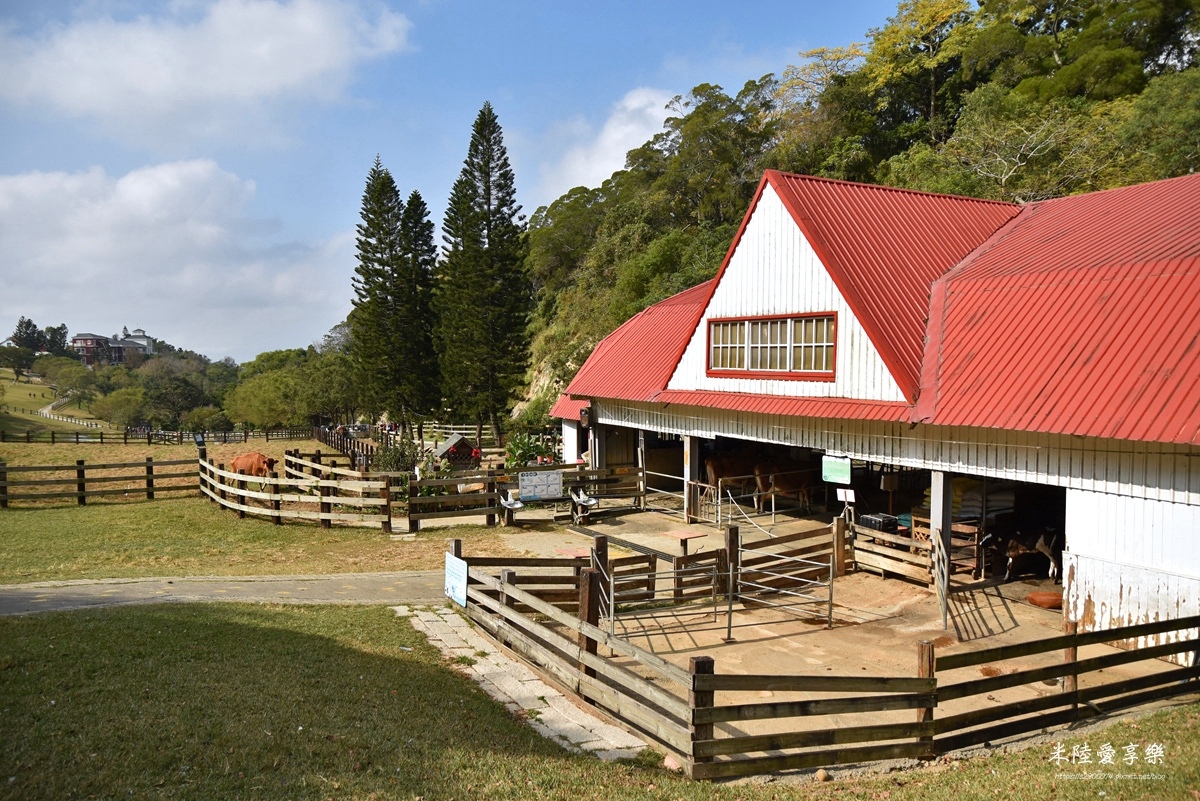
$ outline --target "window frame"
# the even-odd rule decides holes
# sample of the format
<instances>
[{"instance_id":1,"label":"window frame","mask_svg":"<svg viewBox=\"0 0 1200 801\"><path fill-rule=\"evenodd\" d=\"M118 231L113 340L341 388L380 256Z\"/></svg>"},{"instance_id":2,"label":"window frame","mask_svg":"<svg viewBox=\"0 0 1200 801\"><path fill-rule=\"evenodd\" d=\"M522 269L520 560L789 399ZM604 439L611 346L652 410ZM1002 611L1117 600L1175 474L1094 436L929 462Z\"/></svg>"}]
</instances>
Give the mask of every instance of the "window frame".
<instances>
[{"instance_id":1,"label":"window frame","mask_svg":"<svg viewBox=\"0 0 1200 801\"><path fill-rule=\"evenodd\" d=\"M836 380L837 356L838 313L834 311L789 314L708 318L706 322L706 376L714 378L744 378L799 381L832 382ZM750 369L751 359L751 341L750 326L746 325L743 340L744 355L741 368L713 367L713 346L712 337L714 324L749 323L754 322L780 322L787 332L788 342L784 345L774 345L770 347L784 347L790 368L773 370L765 369ZM821 371L791 369L790 365L797 343L793 342L794 320L817 319L829 319L832 329L830 337L830 369Z\"/></svg>"}]
</instances>

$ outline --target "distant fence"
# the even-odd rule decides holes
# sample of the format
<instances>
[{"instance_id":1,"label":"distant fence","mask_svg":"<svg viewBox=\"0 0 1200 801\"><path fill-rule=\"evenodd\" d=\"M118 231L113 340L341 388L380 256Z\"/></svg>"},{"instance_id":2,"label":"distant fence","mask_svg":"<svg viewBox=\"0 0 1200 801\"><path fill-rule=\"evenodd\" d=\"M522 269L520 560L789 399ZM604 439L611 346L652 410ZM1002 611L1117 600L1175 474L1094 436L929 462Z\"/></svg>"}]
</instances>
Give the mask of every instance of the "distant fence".
<instances>
[{"instance_id":1,"label":"distant fence","mask_svg":"<svg viewBox=\"0 0 1200 801\"><path fill-rule=\"evenodd\" d=\"M595 549L590 558L556 560L463 556L457 539L449 550L467 563L466 614L489 634L517 652L582 699L605 710L681 758L689 777L715 779L897 758L931 758L969 746L1076 721L1175 696L1200 692L1200 662L1181 668L1161 660L1197 653L1200 616L1080 634L1072 627L1063 635L971 652L937 655L931 641L917 643L915 676L718 674L716 660L708 655L691 656L685 668L644 649L598 625L607 590L602 574L617 575L624 561L598 561ZM738 560L730 559L730 587L740 587ZM630 575L629 593L646 595L640 576ZM1154 637L1156 643L1134 651L1114 648ZM1121 675L1115 667L1137 665L1139 676ZM1102 652L1079 658L1084 647ZM736 546L737 534L727 534L730 548Z\"/></svg>"},{"instance_id":2,"label":"distant fence","mask_svg":"<svg viewBox=\"0 0 1200 801\"><path fill-rule=\"evenodd\" d=\"M457 471L449 475L408 481L408 515L410 532L419 530L422 520L470 516L487 516L487 525L494 525L497 517L506 511L500 502L509 492L518 493L521 473L546 474L560 472L560 495L541 496L535 501L542 503L572 503L571 491L581 491L598 501L606 499L633 499L640 504L644 494L644 473L640 467L590 468L579 465L553 465L497 470ZM533 502L527 498L522 498L522 502Z\"/></svg>"},{"instance_id":3,"label":"distant fence","mask_svg":"<svg viewBox=\"0 0 1200 801\"><path fill-rule=\"evenodd\" d=\"M161 493L195 492L199 487L194 459L155 461L148 456L144 462L118 463L87 463L82 459L71 465L25 466L8 466L0 461L0 509L8 507L11 502L34 502L75 497L79 506L86 505L88 499L104 496L134 496L153 500ZM182 465L188 465L189 469L182 471L169 471ZM49 478L30 478L26 476L47 475L56 476Z\"/></svg>"},{"instance_id":4,"label":"distant fence","mask_svg":"<svg viewBox=\"0 0 1200 801\"><path fill-rule=\"evenodd\" d=\"M185 444L193 442L197 432L175 431L144 431L132 429L119 432L89 431L60 432L52 431L26 432L19 434L10 433L0 430L0 443L77 444ZM221 432L200 432L208 443L245 443L258 439L266 441L279 440L308 439L311 433L306 427L257 431Z\"/></svg>"}]
</instances>

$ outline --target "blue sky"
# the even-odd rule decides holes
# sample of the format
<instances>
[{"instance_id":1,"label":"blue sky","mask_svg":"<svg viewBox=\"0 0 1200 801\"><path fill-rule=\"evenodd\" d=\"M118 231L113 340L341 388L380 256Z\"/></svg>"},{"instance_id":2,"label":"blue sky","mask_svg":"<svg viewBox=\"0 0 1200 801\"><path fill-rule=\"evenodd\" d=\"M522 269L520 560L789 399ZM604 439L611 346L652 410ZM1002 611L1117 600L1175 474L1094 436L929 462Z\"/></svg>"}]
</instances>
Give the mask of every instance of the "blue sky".
<instances>
[{"instance_id":1,"label":"blue sky","mask_svg":"<svg viewBox=\"0 0 1200 801\"><path fill-rule=\"evenodd\" d=\"M246 361L263 351L317 343L350 309L356 225L365 176L377 153L406 193L419 190L437 222L465 156L472 122L484 102L490 100L500 120L526 214L577 185L595 186L623 164L625 152L660 131L667 101L703 82L719 84L732 94L747 80L782 71L805 49L858 42L895 12L896 0L756 2L528 2L317 0L180 0L158 3L123 0L0 2L0 339L25 315L39 324L110 335L127 326L212 357Z\"/></svg>"}]
</instances>

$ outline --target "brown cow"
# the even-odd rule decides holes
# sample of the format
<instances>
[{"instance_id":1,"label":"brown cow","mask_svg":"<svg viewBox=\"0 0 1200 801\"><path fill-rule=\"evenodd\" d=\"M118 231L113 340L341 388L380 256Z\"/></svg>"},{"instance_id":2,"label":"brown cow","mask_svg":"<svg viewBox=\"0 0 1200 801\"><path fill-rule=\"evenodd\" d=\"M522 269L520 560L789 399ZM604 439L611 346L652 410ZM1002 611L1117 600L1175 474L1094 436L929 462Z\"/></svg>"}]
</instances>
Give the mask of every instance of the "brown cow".
<instances>
[{"instance_id":1,"label":"brown cow","mask_svg":"<svg viewBox=\"0 0 1200 801\"><path fill-rule=\"evenodd\" d=\"M719 454L706 458L704 462L707 482L710 488L705 490L705 495L717 491L720 480L726 480L723 486L727 487L731 484L737 485L740 493L744 494L751 485L755 462L754 458L740 454Z\"/></svg>"},{"instance_id":2,"label":"brown cow","mask_svg":"<svg viewBox=\"0 0 1200 801\"><path fill-rule=\"evenodd\" d=\"M279 460L267 457L264 453L252 452L236 456L231 463L231 471L236 473L240 471L249 476L268 477Z\"/></svg>"},{"instance_id":3,"label":"brown cow","mask_svg":"<svg viewBox=\"0 0 1200 801\"><path fill-rule=\"evenodd\" d=\"M803 509L808 510L811 506L810 494L814 483L814 472L796 464L761 464L755 466L754 471L757 488L757 503L760 510L765 508L768 500L774 496L795 497Z\"/></svg>"}]
</instances>

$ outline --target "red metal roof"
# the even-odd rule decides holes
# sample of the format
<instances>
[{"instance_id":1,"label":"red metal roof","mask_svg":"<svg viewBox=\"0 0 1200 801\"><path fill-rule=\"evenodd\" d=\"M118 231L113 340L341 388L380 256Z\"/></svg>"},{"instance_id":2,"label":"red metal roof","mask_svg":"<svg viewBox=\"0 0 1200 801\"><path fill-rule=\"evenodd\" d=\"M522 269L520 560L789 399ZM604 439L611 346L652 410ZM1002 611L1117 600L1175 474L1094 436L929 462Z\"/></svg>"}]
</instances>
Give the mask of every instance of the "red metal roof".
<instances>
[{"instance_id":1,"label":"red metal roof","mask_svg":"<svg viewBox=\"0 0 1200 801\"><path fill-rule=\"evenodd\" d=\"M580 418L580 411L590 405L590 401L572 399L565 393L559 396L549 413L548 417L578 421Z\"/></svg>"},{"instance_id":2,"label":"red metal roof","mask_svg":"<svg viewBox=\"0 0 1200 801\"><path fill-rule=\"evenodd\" d=\"M1041 202L1028 207L984 247L934 286L930 328L915 419L921 422L1200 445L1200 174L1165 181Z\"/></svg>"},{"instance_id":3,"label":"red metal roof","mask_svg":"<svg viewBox=\"0 0 1200 801\"><path fill-rule=\"evenodd\" d=\"M872 341L906 398L913 400L917 394L931 284L986 241L997 230L1021 211L1018 205L766 171L758 192L769 182L803 232Z\"/></svg>"},{"instance_id":4,"label":"red metal roof","mask_svg":"<svg viewBox=\"0 0 1200 801\"><path fill-rule=\"evenodd\" d=\"M708 281L651 306L628 320L599 343L566 389L566 394L573 397L595 397L648 401L664 388L695 325L695 320L710 296L712 281Z\"/></svg>"}]
</instances>

